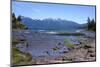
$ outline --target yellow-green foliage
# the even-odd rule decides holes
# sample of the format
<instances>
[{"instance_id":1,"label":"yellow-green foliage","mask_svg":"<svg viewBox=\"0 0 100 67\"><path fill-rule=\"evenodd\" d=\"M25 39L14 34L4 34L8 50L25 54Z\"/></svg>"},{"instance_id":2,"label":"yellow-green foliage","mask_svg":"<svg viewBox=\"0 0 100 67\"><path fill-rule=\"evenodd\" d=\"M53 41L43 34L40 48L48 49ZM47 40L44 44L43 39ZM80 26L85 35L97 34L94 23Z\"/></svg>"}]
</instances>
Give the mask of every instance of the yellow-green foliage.
<instances>
[{"instance_id":1,"label":"yellow-green foliage","mask_svg":"<svg viewBox=\"0 0 100 67\"><path fill-rule=\"evenodd\" d=\"M19 42L20 43L19 39L12 39L12 46L16 46Z\"/></svg>"},{"instance_id":2,"label":"yellow-green foliage","mask_svg":"<svg viewBox=\"0 0 100 67\"><path fill-rule=\"evenodd\" d=\"M74 44L70 41L72 40L66 39L64 41L64 45L65 45L70 48L74 47Z\"/></svg>"},{"instance_id":3,"label":"yellow-green foliage","mask_svg":"<svg viewBox=\"0 0 100 67\"><path fill-rule=\"evenodd\" d=\"M20 52L17 48L13 48L12 51L12 63L15 64L19 63L19 62L24 58L20 56Z\"/></svg>"},{"instance_id":4,"label":"yellow-green foliage","mask_svg":"<svg viewBox=\"0 0 100 67\"><path fill-rule=\"evenodd\" d=\"M16 48L12 48L12 63L15 64L25 64L29 63L32 59L31 55L27 53L23 53Z\"/></svg>"}]
</instances>

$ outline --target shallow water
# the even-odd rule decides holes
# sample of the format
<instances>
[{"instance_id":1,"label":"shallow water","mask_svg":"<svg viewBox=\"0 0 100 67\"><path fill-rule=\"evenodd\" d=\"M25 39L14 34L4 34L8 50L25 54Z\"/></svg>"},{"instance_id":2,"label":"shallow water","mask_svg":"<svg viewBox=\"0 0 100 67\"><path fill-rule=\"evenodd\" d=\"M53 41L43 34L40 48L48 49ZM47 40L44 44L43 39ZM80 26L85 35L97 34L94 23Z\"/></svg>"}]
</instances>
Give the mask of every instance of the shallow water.
<instances>
[{"instance_id":1,"label":"shallow water","mask_svg":"<svg viewBox=\"0 0 100 67\"><path fill-rule=\"evenodd\" d=\"M67 47L63 44L63 43L65 39L69 39L73 41L72 42L73 44L78 43L77 40L77 36L62 36L49 34L45 33L35 32L27 30L23 30L21 31L13 32L13 37L21 39L27 39L28 41L28 46L27 48L25 44L27 43L19 43L16 47L23 52L27 52L31 54L33 58L34 57L43 56L48 56L55 57L63 55L63 53L61 52L68 51ZM57 48L57 50L52 50L55 48Z\"/></svg>"}]
</instances>

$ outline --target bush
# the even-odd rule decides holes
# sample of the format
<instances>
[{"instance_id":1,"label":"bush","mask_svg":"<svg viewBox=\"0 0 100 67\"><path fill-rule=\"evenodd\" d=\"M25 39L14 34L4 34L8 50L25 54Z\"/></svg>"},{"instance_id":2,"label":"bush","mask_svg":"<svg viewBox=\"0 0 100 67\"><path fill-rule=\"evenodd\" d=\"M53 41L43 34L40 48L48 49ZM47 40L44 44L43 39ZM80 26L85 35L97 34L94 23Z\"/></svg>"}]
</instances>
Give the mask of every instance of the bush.
<instances>
[{"instance_id":1,"label":"bush","mask_svg":"<svg viewBox=\"0 0 100 67\"><path fill-rule=\"evenodd\" d=\"M67 39L65 40L64 41L64 45L65 45L70 48L73 48L74 46L74 44L70 41L72 40Z\"/></svg>"},{"instance_id":2,"label":"bush","mask_svg":"<svg viewBox=\"0 0 100 67\"><path fill-rule=\"evenodd\" d=\"M12 48L12 63L13 65L22 64L28 64L32 59L31 55L28 53L24 53L19 50L16 48Z\"/></svg>"}]
</instances>

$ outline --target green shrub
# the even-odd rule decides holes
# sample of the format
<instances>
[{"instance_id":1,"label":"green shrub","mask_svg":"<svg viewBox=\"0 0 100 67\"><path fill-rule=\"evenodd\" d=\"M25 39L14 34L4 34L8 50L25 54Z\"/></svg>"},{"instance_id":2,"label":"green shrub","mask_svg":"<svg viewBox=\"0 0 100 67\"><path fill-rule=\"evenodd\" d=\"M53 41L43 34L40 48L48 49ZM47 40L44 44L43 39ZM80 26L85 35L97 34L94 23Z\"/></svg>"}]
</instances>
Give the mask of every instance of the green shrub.
<instances>
[{"instance_id":1,"label":"green shrub","mask_svg":"<svg viewBox=\"0 0 100 67\"><path fill-rule=\"evenodd\" d=\"M28 53L24 53L19 50L16 48L12 48L12 64L16 65L17 64L27 64L32 60L32 56Z\"/></svg>"},{"instance_id":2,"label":"green shrub","mask_svg":"<svg viewBox=\"0 0 100 67\"><path fill-rule=\"evenodd\" d=\"M74 46L74 44L70 41L72 40L66 39L64 41L64 45L65 45L70 48L73 48Z\"/></svg>"}]
</instances>

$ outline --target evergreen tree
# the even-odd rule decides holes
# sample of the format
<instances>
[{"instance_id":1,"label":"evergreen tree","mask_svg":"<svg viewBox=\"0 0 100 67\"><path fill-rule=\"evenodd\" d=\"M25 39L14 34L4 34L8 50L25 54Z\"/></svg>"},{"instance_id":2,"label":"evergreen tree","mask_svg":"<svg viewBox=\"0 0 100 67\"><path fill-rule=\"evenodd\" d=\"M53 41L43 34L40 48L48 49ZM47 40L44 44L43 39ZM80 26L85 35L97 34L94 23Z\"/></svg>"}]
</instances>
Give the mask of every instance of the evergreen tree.
<instances>
[{"instance_id":1,"label":"evergreen tree","mask_svg":"<svg viewBox=\"0 0 100 67\"><path fill-rule=\"evenodd\" d=\"M17 20L19 21L23 20L21 18L21 16L18 16Z\"/></svg>"},{"instance_id":2,"label":"evergreen tree","mask_svg":"<svg viewBox=\"0 0 100 67\"><path fill-rule=\"evenodd\" d=\"M89 16L87 21L88 23L88 30L89 30L91 22Z\"/></svg>"},{"instance_id":3,"label":"evergreen tree","mask_svg":"<svg viewBox=\"0 0 100 67\"><path fill-rule=\"evenodd\" d=\"M20 17L19 15L17 19L14 13L12 15L12 29L28 29L25 25L21 24L21 15Z\"/></svg>"},{"instance_id":4,"label":"evergreen tree","mask_svg":"<svg viewBox=\"0 0 100 67\"><path fill-rule=\"evenodd\" d=\"M96 23L94 19L90 20L89 16L87 22L88 22L87 25L88 30L96 31Z\"/></svg>"},{"instance_id":5,"label":"evergreen tree","mask_svg":"<svg viewBox=\"0 0 100 67\"><path fill-rule=\"evenodd\" d=\"M93 18L91 21L91 27L93 31L96 31L96 23Z\"/></svg>"},{"instance_id":6,"label":"evergreen tree","mask_svg":"<svg viewBox=\"0 0 100 67\"><path fill-rule=\"evenodd\" d=\"M12 22L15 22L16 20L15 14L13 12L12 17Z\"/></svg>"}]
</instances>

